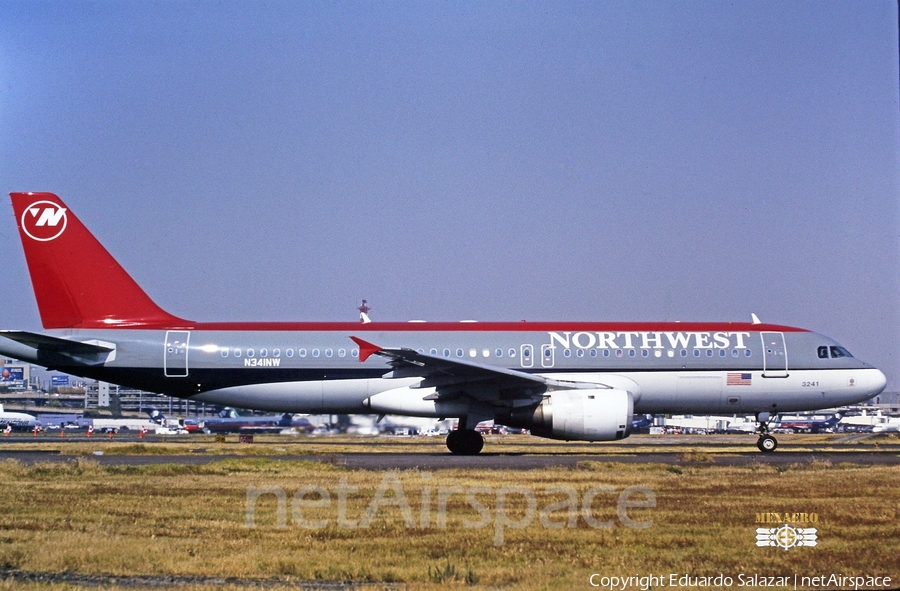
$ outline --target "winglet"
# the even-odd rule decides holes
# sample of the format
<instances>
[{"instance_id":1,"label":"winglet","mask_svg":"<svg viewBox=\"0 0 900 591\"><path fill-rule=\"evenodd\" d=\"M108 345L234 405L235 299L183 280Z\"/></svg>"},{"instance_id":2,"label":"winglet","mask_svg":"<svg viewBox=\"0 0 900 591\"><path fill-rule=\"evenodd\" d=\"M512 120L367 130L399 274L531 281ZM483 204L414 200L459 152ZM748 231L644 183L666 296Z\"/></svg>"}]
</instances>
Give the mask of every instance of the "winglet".
<instances>
[{"instance_id":1,"label":"winglet","mask_svg":"<svg viewBox=\"0 0 900 591\"><path fill-rule=\"evenodd\" d=\"M373 354L375 354L384 349L383 348L373 344L354 336L349 337L359 346L360 350L359 358L360 362L364 362Z\"/></svg>"}]
</instances>

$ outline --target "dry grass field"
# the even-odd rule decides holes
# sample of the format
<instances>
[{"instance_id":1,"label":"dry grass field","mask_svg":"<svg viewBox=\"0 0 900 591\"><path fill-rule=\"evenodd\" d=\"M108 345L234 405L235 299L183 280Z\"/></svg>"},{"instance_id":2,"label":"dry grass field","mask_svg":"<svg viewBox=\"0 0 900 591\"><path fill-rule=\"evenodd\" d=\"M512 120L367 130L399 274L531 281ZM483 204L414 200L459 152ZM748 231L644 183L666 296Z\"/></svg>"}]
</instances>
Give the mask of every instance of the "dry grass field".
<instances>
[{"instance_id":1,"label":"dry grass field","mask_svg":"<svg viewBox=\"0 0 900 591\"><path fill-rule=\"evenodd\" d=\"M247 456L204 464L102 465L91 459L24 465L8 459L0 467L0 568L27 571L123 576L136 575L231 577L243 580L227 587L241 588L255 580L369 582L373 587L410 588L591 589L590 575L610 576L731 575L737 588L739 575L804 576L828 574L892 576L895 588L900 580L900 467L820 462L772 467L760 463L742 467L713 466L702 448L686 454L681 465L581 461L576 467L526 471L449 469L393 472L347 469L324 462L286 461L252 457L258 450L299 455L293 443L240 447ZM817 527L817 547L756 547L756 528L777 525L756 523L758 513L814 513ZM185 445L84 442L66 448L66 453L187 453ZM6 580L0 589L80 589L79 584L46 584ZM206 449L210 453L232 453L233 448ZM334 446L325 449L306 453L338 453Z\"/></svg>"}]
</instances>

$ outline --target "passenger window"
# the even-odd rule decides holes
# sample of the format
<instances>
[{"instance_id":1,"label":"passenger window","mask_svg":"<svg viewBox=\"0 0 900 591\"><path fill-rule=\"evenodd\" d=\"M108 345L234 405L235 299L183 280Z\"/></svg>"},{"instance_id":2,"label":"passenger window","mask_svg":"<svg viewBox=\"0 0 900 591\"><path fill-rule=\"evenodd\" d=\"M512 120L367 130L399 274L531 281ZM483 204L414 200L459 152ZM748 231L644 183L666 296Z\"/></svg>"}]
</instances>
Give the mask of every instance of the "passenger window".
<instances>
[{"instance_id":1,"label":"passenger window","mask_svg":"<svg viewBox=\"0 0 900 591\"><path fill-rule=\"evenodd\" d=\"M235 348L234 351L234 357L239 358L241 357L242 353L241 349L239 348Z\"/></svg>"},{"instance_id":2,"label":"passenger window","mask_svg":"<svg viewBox=\"0 0 900 591\"><path fill-rule=\"evenodd\" d=\"M818 353L818 358L822 359L826 359L829 357L828 348L827 346L819 346L817 351Z\"/></svg>"},{"instance_id":3,"label":"passenger window","mask_svg":"<svg viewBox=\"0 0 900 591\"><path fill-rule=\"evenodd\" d=\"M281 355L281 351L279 348L275 348L273 351L273 356L276 357L280 357Z\"/></svg>"},{"instance_id":4,"label":"passenger window","mask_svg":"<svg viewBox=\"0 0 900 591\"><path fill-rule=\"evenodd\" d=\"M221 356L224 358L228 357L229 353L229 349L227 347L223 347L222 349L221 347Z\"/></svg>"},{"instance_id":5,"label":"passenger window","mask_svg":"<svg viewBox=\"0 0 900 591\"><path fill-rule=\"evenodd\" d=\"M294 349L290 348L286 350L286 356L289 357L293 357L294 353Z\"/></svg>"},{"instance_id":6,"label":"passenger window","mask_svg":"<svg viewBox=\"0 0 900 591\"><path fill-rule=\"evenodd\" d=\"M255 356L255 354L254 349L250 348L248 348L247 353L246 353L248 358L249 357L251 358Z\"/></svg>"},{"instance_id":7,"label":"passenger window","mask_svg":"<svg viewBox=\"0 0 900 591\"><path fill-rule=\"evenodd\" d=\"M268 353L266 348L262 348L261 350L260 348L260 357L267 357Z\"/></svg>"}]
</instances>

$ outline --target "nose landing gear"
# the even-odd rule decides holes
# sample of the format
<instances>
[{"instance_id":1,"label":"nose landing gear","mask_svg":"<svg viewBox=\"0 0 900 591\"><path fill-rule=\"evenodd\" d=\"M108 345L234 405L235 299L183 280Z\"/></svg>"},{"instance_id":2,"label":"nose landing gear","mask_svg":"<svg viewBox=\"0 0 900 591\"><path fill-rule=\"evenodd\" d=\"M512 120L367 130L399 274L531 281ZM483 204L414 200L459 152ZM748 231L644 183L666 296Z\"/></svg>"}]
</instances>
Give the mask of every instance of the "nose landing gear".
<instances>
[{"instance_id":1,"label":"nose landing gear","mask_svg":"<svg viewBox=\"0 0 900 591\"><path fill-rule=\"evenodd\" d=\"M769 433L768 425L771 415L767 412L762 412L757 414L757 420L759 424L758 433L759 431L760 436L757 442L757 447L761 452L768 453L775 451L778 444L776 438Z\"/></svg>"}]
</instances>

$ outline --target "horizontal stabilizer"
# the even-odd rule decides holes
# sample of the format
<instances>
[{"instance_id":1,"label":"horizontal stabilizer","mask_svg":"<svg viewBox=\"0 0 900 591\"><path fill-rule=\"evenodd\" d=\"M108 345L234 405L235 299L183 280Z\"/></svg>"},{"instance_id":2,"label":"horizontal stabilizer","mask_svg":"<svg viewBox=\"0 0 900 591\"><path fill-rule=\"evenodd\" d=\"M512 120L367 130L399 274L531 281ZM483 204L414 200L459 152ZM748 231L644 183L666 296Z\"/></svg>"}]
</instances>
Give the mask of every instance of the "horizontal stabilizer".
<instances>
[{"instance_id":1,"label":"horizontal stabilizer","mask_svg":"<svg viewBox=\"0 0 900 591\"><path fill-rule=\"evenodd\" d=\"M57 353L64 353L79 356L98 354L106 354L115 351L115 347L69 340L32 332L1 330L0 336L20 343L38 350Z\"/></svg>"}]
</instances>

